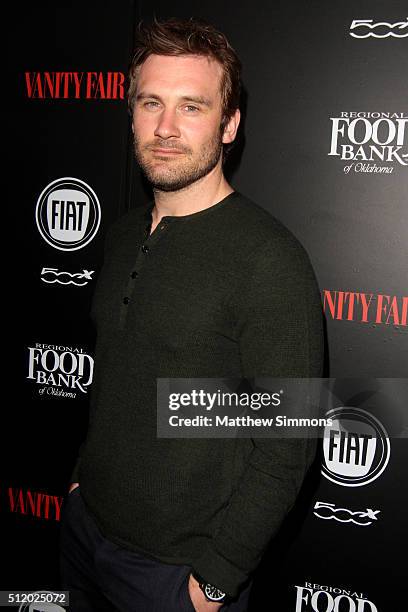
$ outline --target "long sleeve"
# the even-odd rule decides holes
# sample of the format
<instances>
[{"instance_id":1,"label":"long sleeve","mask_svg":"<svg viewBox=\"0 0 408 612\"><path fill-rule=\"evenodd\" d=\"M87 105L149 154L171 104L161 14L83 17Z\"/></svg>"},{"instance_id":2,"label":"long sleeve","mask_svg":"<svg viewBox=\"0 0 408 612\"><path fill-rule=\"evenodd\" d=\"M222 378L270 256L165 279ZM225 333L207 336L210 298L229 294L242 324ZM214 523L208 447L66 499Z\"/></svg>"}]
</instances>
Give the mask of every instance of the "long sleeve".
<instances>
[{"instance_id":1,"label":"long sleeve","mask_svg":"<svg viewBox=\"0 0 408 612\"><path fill-rule=\"evenodd\" d=\"M80 444L76 461L70 477L69 483L79 482L79 474L81 459L81 454L84 449L85 445L85 441ZM113 223L107 231L104 240L104 259L106 258L106 254L108 253L112 243L116 227ZM94 321L95 314L93 309L94 303L94 299L91 306L90 315L90 322ZM88 417L88 431L91 421L92 409L91 404L88 408L89 412ZM90 397L92 397L92 388L90 392ZM95 376L98 374L95 372Z\"/></svg>"},{"instance_id":2,"label":"long sleeve","mask_svg":"<svg viewBox=\"0 0 408 612\"><path fill-rule=\"evenodd\" d=\"M322 317L320 297L315 277L306 253L290 233L277 241L265 245L252 257L251 266L252 272L245 287L239 290L237 325L243 373L246 378L267 377L318 377L322 376L323 344ZM250 574L255 570L266 548L294 503L307 470L313 460L316 448L316 439L298 439L252 438L253 447L239 482L232 495L222 522L212 539L211 545L195 563L194 568L205 580L234 596Z\"/></svg>"}]
</instances>

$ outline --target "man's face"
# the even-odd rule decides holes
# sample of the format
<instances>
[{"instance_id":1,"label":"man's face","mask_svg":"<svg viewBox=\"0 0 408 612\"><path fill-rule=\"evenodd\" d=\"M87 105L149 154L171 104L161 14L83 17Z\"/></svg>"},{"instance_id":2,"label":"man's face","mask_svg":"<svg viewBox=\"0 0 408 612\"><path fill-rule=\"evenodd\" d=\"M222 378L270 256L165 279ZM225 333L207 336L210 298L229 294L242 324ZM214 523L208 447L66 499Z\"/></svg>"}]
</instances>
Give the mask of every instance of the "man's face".
<instances>
[{"instance_id":1,"label":"man's face","mask_svg":"<svg viewBox=\"0 0 408 612\"><path fill-rule=\"evenodd\" d=\"M205 57L188 55L182 56L168 56L150 55L141 67L138 78L133 118L134 145L137 161L154 188L164 191L174 191L184 188L205 176L221 162L223 135L220 128L222 117L222 103L220 86L222 69L218 62Z\"/></svg>"}]
</instances>

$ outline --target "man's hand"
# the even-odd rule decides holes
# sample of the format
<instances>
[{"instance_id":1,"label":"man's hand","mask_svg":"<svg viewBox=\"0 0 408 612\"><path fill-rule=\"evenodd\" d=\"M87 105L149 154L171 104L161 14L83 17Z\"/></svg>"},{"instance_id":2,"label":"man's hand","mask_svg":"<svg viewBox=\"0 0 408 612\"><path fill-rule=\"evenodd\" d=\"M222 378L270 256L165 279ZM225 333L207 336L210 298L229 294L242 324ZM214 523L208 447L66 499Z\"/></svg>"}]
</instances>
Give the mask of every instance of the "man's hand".
<instances>
[{"instance_id":1,"label":"man's hand","mask_svg":"<svg viewBox=\"0 0 408 612\"><path fill-rule=\"evenodd\" d=\"M73 483L72 482L69 488L68 493L69 495L73 490L79 486L79 483L77 482Z\"/></svg>"},{"instance_id":2,"label":"man's hand","mask_svg":"<svg viewBox=\"0 0 408 612\"><path fill-rule=\"evenodd\" d=\"M204 594L199 585L198 581L190 574L189 579L188 587L190 598L195 608L196 612L216 612L222 607L222 603L211 602L207 601Z\"/></svg>"}]
</instances>

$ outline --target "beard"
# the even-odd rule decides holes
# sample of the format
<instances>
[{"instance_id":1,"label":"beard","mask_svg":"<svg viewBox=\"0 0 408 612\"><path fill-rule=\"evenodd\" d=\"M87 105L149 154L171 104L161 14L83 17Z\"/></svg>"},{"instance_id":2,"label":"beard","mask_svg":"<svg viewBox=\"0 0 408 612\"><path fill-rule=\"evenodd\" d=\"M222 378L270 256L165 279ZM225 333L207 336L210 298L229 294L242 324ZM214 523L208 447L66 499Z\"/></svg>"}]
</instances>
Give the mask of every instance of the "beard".
<instances>
[{"instance_id":1,"label":"beard","mask_svg":"<svg viewBox=\"0 0 408 612\"><path fill-rule=\"evenodd\" d=\"M134 135L134 150L137 162L144 174L155 190L170 192L180 190L192 184L207 175L217 164L222 154L223 145L221 133L218 133L214 138L203 145L198 155L189 147L181 145L176 142L158 139L152 143L142 145ZM156 159L162 162L159 167L149 154L153 148L173 149L182 152L180 159L162 156L156 153Z\"/></svg>"}]
</instances>

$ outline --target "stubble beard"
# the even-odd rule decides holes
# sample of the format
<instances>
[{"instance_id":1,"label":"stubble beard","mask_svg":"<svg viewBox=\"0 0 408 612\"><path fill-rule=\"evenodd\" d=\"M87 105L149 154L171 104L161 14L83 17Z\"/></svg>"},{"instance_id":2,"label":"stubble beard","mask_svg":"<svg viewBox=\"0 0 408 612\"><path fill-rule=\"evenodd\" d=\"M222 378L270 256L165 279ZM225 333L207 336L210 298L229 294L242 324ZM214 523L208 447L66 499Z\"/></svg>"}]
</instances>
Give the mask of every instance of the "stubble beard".
<instances>
[{"instance_id":1,"label":"stubble beard","mask_svg":"<svg viewBox=\"0 0 408 612\"><path fill-rule=\"evenodd\" d=\"M196 182L211 172L218 162L222 153L222 139L221 134L217 134L214 138L202 147L199 157L195 157L192 150L185 146L181 146L176 143L169 146L170 142L158 140L153 144L141 145L136 136L134 136L134 150L137 161L147 179L151 184L154 190L164 191L168 192L181 190ZM168 167L157 167L155 161L151 159L151 149L155 147L172 149L173 145L175 149L184 151L180 161L172 158L156 156Z\"/></svg>"}]
</instances>

